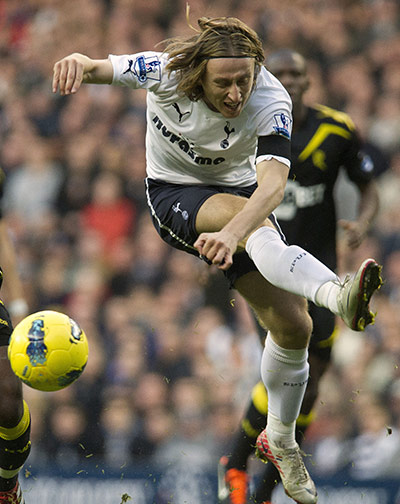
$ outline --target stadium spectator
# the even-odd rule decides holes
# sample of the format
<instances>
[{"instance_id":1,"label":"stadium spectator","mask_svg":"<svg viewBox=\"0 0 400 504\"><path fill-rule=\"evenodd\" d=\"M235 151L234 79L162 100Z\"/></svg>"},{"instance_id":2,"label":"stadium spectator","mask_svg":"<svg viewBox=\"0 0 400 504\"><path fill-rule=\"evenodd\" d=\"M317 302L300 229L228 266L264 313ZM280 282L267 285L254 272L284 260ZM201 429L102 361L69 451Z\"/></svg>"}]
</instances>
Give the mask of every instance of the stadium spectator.
<instances>
[{"instance_id":1,"label":"stadium spectator","mask_svg":"<svg viewBox=\"0 0 400 504\"><path fill-rule=\"evenodd\" d=\"M101 242L103 256L107 257L112 252L119 242L133 233L134 229L136 210L134 203L125 197L123 191L123 180L116 174L110 171L104 171L97 174L93 182L91 201L84 206L81 211L82 226L84 234L87 230L92 230L97 233Z\"/></svg>"},{"instance_id":2,"label":"stadium spectator","mask_svg":"<svg viewBox=\"0 0 400 504\"><path fill-rule=\"evenodd\" d=\"M351 466L350 473L354 478L362 480L367 479L397 477L400 475L399 464L400 434L397 428L393 425L389 410L379 399L370 394L360 396L356 401L358 406L355 410L358 427L358 432L352 444L351 455Z\"/></svg>"}]
</instances>

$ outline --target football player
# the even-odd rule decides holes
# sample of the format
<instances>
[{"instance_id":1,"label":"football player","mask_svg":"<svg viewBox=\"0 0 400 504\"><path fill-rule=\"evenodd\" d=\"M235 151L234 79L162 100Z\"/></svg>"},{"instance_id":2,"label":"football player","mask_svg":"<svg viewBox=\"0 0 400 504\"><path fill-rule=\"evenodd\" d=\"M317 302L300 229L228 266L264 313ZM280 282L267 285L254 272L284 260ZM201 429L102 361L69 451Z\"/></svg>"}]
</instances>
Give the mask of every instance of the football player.
<instances>
[{"instance_id":1,"label":"football player","mask_svg":"<svg viewBox=\"0 0 400 504\"><path fill-rule=\"evenodd\" d=\"M290 140L292 125L291 100L282 83L263 67L264 55L261 41L255 32L237 18L202 18L198 19L198 28L192 37L169 40L164 52L150 51L98 59L75 53L55 63L53 73L53 90L67 96L78 91L82 83L112 84L147 90L147 126L146 141L147 171L146 186L147 200L154 224L162 239L174 247L196 255L217 266L252 307L263 326L269 329L262 360L261 373L269 398L267 426L259 436L259 455L279 464L286 493L302 504L313 504L318 501L315 486L306 469L295 436L295 422L299 413L308 378L308 346L312 325L307 309L306 299L326 307L343 318L350 327L361 330L374 319L368 305L371 297L381 283L380 266L372 259L365 259L354 277L343 282L330 269L301 247L285 243L273 213L282 199L290 166Z\"/></svg>"}]
</instances>

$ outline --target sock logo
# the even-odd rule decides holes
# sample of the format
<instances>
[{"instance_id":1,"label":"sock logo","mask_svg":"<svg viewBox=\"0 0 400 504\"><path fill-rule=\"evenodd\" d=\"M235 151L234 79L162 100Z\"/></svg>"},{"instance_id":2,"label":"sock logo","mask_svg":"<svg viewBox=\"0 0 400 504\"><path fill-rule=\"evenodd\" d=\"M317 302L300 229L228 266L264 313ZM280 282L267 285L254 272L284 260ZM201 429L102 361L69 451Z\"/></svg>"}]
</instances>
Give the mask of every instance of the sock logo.
<instances>
[{"instance_id":1,"label":"sock logo","mask_svg":"<svg viewBox=\"0 0 400 504\"><path fill-rule=\"evenodd\" d=\"M307 255L307 252L303 252L296 256L296 257L292 262L290 266L290 272L293 273L297 262L301 259Z\"/></svg>"},{"instance_id":2,"label":"sock logo","mask_svg":"<svg viewBox=\"0 0 400 504\"><path fill-rule=\"evenodd\" d=\"M308 381L308 377L307 379L300 382L283 382L283 386L290 387L302 387L306 385Z\"/></svg>"}]
</instances>

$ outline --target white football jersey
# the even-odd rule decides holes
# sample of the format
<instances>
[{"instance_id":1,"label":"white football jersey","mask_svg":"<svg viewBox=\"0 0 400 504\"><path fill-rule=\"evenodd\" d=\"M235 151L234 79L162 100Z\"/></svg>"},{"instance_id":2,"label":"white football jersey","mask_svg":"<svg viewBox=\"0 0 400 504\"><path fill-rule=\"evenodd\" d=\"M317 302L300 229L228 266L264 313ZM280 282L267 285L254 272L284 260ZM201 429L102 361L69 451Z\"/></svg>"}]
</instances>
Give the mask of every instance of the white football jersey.
<instances>
[{"instance_id":1,"label":"white football jersey","mask_svg":"<svg viewBox=\"0 0 400 504\"><path fill-rule=\"evenodd\" d=\"M291 100L287 92L276 78L263 67L257 79L256 86L238 118L226 119L220 113L211 111L202 99L194 102L176 92L177 82L175 71L170 74L165 68L168 62L168 56L164 53L148 51L130 55L108 55L114 70L113 84L135 88L143 88L147 90L147 121L146 144L147 176L151 178L178 184L201 184L235 186L249 186L256 181L255 163L257 140L259 136L280 135L290 138L292 124L291 113Z\"/></svg>"}]
</instances>

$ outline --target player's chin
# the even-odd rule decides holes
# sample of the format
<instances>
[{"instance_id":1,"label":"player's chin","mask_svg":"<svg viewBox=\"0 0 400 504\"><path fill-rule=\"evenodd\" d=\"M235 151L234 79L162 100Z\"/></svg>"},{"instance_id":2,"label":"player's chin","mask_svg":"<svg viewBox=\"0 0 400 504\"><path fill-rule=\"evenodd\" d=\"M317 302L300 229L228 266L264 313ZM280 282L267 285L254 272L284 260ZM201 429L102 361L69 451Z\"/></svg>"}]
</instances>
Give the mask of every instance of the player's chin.
<instances>
[{"instance_id":1,"label":"player's chin","mask_svg":"<svg viewBox=\"0 0 400 504\"><path fill-rule=\"evenodd\" d=\"M242 108L242 103L235 105L226 104L224 103L221 111L222 115L226 118L233 118L238 117L240 113L243 107Z\"/></svg>"}]
</instances>

